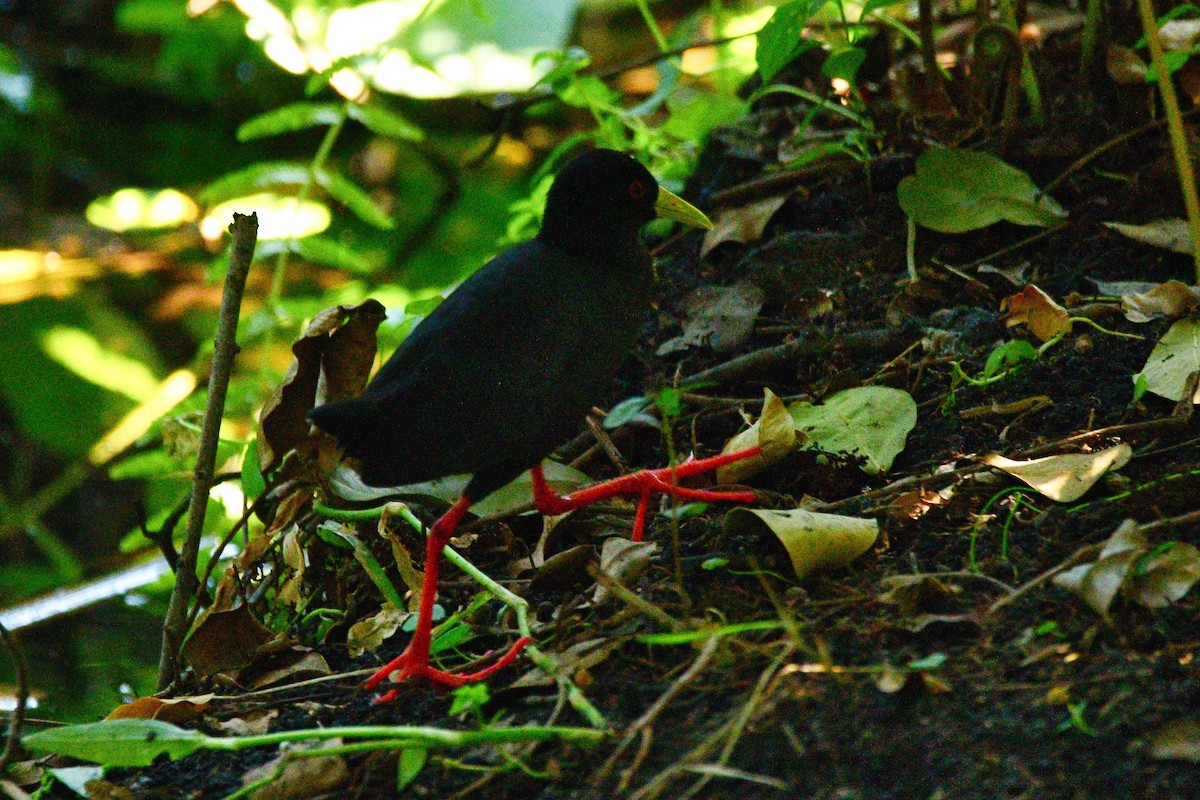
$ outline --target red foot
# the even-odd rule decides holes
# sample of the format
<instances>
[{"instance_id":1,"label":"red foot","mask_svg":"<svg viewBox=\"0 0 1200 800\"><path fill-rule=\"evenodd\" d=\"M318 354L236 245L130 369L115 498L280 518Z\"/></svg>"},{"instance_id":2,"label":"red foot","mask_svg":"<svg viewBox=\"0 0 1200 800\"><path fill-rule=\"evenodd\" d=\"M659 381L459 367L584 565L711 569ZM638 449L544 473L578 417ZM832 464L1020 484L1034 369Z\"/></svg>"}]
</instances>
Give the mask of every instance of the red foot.
<instances>
[{"instance_id":1,"label":"red foot","mask_svg":"<svg viewBox=\"0 0 1200 800\"><path fill-rule=\"evenodd\" d=\"M425 680L435 685L447 688L455 688L465 684L486 679L499 670L513 663L524 647L532 641L529 637L520 637L497 662L481 670L470 673L452 673L436 669L429 664L427 651L422 659L415 652L411 643L401 655L372 675L364 684L364 689L373 689L395 672L400 672L396 682L408 680ZM395 699L399 693L400 689L393 689L375 698L374 704L386 703Z\"/></svg>"},{"instance_id":2,"label":"red foot","mask_svg":"<svg viewBox=\"0 0 1200 800\"><path fill-rule=\"evenodd\" d=\"M429 659L432 625L432 615L442 550L471 504L471 499L464 495L432 526L427 535L426 567L416 628L408 646L402 654L370 677L363 686L371 690L393 673L399 671L399 680L422 679L437 685L450 688L485 679L500 669L512 663L520 652L531 640L523 636L495 664L473 673L450 673L431 667ZM399 691L393 688L373 701L378 704L395 699Z\"/></svg>"},{"instance_id":3,"label":"red foot","mask_svg":"<svg viewBox=\"0 0 1200 800\"><path fill-rule=\"evenodd\" d=\"M633 541L643 541L648 500L652 494L668 494L682 499L707 502L718 501L749 503L758 500L753 492L700 490L677 486L679 479L714 470L760 453L762 448L754 447L741 451L697 460L690 458L680 465L654 470L645 470L606 481L565 496L556 495L546 481L540 465L532 470L534 501L540 513L547 515L557 515L619 495L639 495L639 503L632 536Z\"/></svg>"}]
</instances>

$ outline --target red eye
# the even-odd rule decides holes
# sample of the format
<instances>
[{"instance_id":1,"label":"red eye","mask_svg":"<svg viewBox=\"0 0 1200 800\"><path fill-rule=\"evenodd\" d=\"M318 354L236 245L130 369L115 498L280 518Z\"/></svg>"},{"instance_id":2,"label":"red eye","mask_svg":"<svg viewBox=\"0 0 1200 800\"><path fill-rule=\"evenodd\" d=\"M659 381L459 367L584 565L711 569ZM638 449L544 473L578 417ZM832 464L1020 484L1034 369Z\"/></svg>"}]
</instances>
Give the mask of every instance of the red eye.
<instances>
[{"instance_id":1,"label":"red eye","mask_svg":"<svg viewBox=\"0 0 1200 800\"><path fill-rule=\"evenodd\" d=\"M628 190L631 198L635 200L639 200L646 196L648 190L646 184L641 180L631 183Z\"/></svg>"}]
</instances>

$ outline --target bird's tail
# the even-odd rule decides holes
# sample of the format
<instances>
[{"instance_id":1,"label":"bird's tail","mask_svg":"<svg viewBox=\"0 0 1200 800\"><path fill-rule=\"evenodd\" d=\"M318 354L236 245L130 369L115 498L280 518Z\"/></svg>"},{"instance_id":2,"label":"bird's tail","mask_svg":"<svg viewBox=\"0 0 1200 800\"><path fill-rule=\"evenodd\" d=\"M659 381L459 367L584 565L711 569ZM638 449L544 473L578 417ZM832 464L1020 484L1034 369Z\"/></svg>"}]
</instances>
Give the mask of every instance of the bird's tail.
<instances>
[{"instance_id":1,"label":"bird's tail","mask_svg":"<svg viewBox=\"0 0 1200 800\"><path fill-rule=\"evenodd\" d=\"M344 452L352 456L361 457L365 451L369 450L374 439L372 435L372 420L378 419L377 401L369 398L356 398L336 401L315 407L308 413L308 419L319 428L335 437Z\"/></svg>"}]
</instances>

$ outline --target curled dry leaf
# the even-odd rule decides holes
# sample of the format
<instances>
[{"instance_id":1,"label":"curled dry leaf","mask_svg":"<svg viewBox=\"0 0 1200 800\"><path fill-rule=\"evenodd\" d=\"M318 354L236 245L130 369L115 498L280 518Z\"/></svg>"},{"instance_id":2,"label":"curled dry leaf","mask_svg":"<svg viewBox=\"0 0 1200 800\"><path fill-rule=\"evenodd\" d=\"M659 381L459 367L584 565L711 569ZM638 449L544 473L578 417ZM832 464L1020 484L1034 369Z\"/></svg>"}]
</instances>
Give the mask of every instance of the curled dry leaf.
<instances>
[{"instance_id":1,"label":"curled dry leaf","mask_svg":"<svg viewBox=\"0 0 1200 800\"><path fill-rule=\"evenodd\" d=\"M723 484L738 483L781 460L796 447L798 437L792 417L782 401L769 389L764 389L764 403L762 413L758 420L746 430L731 438L721 452L727 454L759 446L762 451L756 455L719 468L717 472L717 482Z\"/></svg>"},{"instance_id":2,"label":"curled dry leaf","mask_svg":"<svg viewBox=\"0 0 1200 800\"><path fill-rule=\"evenodd\" d=\"M1156 344L1146 362L1141 373L1133 377L1135 381L1140 377L1144 378L1147 391L1176 402L1182 400L1190 375L1200 369L1200 321L1189 318L1176 321ZM1193 403L1200 404L1200 388L1193 394Z\"/></svg>"},{"instance_id":3,"label":"curled dry leaf","mask_svg":"<svg viewBox=\"0 0 1200 800\"><path fill-rule=\"evenodd\" d=\"M327 676L333 673L324 657L318 653L299 647L294 647L283 651L270 654L251 665L239 675L239 680L252 689L260 689L275 685L286 684Z\"/></svg>"},{"instance_id":4,"label":"curled dry leaf","mask_svg":"<svg viewBox=\"0 0 1200 800\"><path fill-rule=\"evenodd\" d=\"M1191 311L1200 305L1200 289L1189 286L1177 280L1171 280L1155 286L1148 291L1131 293L1121 295L1121 302L1126 318L1135 323L1142 323L1161 318L1175 318Z\"/></svg>"},{"instance_id":5,"label":"curled dry leaf","mask_svg":"<svg viewBox=\"0 0 1200 800\"><path fill-rule=\"evenodd\" d=\"M307 414L317 403L358 396L365 386L376 354L376 330L385 317L384 307L376 301L369 300L358 306L339 306L323 310L316 315L303 334L292 346L294 360L284 378L262 408L258 438L258 451L261 471L267 472L278 466L285 454L309 439L310 429Z\"/></svg>"},{"instance_id":6,"label":"curled dry leaf","mask_svg":"<svg viewBox=\"0 0 1200 800\"><path fill-rule=\"evenodd\" d=\"M1071 326L1068 312L1034 284L1029 284L1021 291L1004 299L1001 304L1002 311L1007 312L1006 325L1012 327L1024 323L1033 335L1044 342L1069 333Z\"/></svg>"},{"instance_id":7,"label":"curled dry leaf","mask_svg":"<svg viewBox=\"0 0 1200 800\"><path fill-rule=\"evenodd\" d=\"M1078 595L1098 614L1105 615L1119 591L1131 601L1150 608L1159 608L1176 601L1186 595L1200 578L1200 549L1186 542L1169 542L1154 548L1133 520L1125 520L1105 543L1096 561L1079 565L1054 577L1054 583Z\"/></svg>"},{"instance_id":8,"label":"curled dry leaf","mask_svg":"<svg viewBox=\"0 0 1200 800\"><path fill-rule=\"evenodd\" d=\"M704 257L719 244L729 241L745 244L760 239L767 224L787 199L787 195L776 197L772 197L739 207L723 209L714 214L713 227L706 233L701 250L700 257Z\"/></svg>"},{"instance_id":9,"label":"curled dry leaf","mask_svg":"<svg viewBox=\"0 0 1200 800\"><path fill-rule=\"evenodd\" d=\"M983 456L980 460L1022 481L1050 499L1060 502L1072 502L1087 492L1107 471L1119 469L1127 463L1133 452L1128 444L1121 444L1111 448L1091 453L1059 455L1024 461L1013 460L994 454Z\"/></svg>"},{"instance_id":10,"label":"curled dry leaf","mask_svg":"<svg viewBox=\"0 0 1200 800\"><path fill-rule=\"evenodd\" d=\"M724 528L727 535L745 534L764 527L776 536L786 549L798 578L802 579L814 571L844 566L871 548L878 538L878 523L874 520L812 512L801 509L784 511L736 508L727 513L724 520Z\"/></svg>"}]
</instances>

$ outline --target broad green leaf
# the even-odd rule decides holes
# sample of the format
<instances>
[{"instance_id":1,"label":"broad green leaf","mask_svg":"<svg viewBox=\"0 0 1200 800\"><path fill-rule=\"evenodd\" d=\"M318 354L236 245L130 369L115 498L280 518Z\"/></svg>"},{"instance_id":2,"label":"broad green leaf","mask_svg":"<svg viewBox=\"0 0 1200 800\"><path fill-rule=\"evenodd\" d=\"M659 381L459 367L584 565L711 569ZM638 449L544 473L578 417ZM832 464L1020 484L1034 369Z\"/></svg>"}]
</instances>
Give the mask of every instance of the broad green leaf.
<instances>
[{"instance_id":1,"label":"broad green leaf","mask_svg":"<svg viewBox=\"0 0 1200 800\"><path fill-rule=\"evenodd\" d=\"M796 0L779 7L757 35L756 60L764 83L769 81L788 63L798 55L818 45L817 41L804 38L802 34L805 26L814 13L824 6L827 0Z\"/></svg>"},{"instance_id":2,"label":"broad green leaf","mask_svg":"<svg viewBox=\"0 0 1200 800\"><path fill-rule=\"evenodd\" d=\"M315 175L317 183L363 221L375 227L385 230L393 228L395 223L370 197L367 193L356 184L337 173L322 168Z\"/></svg>"},{"instance_id":3,"label":"broad green leaf","mask_svg":"<svg viewBox=\"0 0 1200 800\"><path fill-rule=\"evenodd\" d=\"M225 175L211 182L200 195L200 202L206 205L213 205L280 185L302 185L310 179L309 168L305 163L279 161L258 163Z\"/></svg>"},{"instance_id":4,"label":"broad green leaf","mask_svg":"<svg viewBox=\"0 0 1200 800\"><path fill-rule=\"evenodd\" d=\"M986 153L935 147L926 151L918 158L915 175L904 178L897 189L898 200L905 213L922 226L944 233L960 233L982 228L1002 220L1024 225L1048 226L1065 219L1066 213L1053 199L1040 193L1028 174Z\"/></svg>"},{"instance_id":5,"label":"broad green leaf","mask_svg":"<svg viewBox=\"0 0 1200 800\"><path fill-rule=\"evenodd\" d=\"M370 274L376 272L379 265L350 248L324 236L309 236L293 241L296 251L306 260L353 274Z\"/></svg>"},{"instance_id":6,"label":"broad green leaf","mask_svg":"<svg viewBox=\"0 0 1200 800\"><path fill-rule=\"evenodd\" d=\"M812 445L824 451L860 455L866 459L865 472L882 473L889 469L895 457L903 450L908 433L916 426L917 404L906 391L875 386L850 389L831 395L820 406L800 401L789 407L797 431L807 434Z\"/></svg>"},{"instance_id":7,"label":"broad green leaf","mask_svg":"<svg viewBox=\"0 0 1200 800\"><path fill-rule=\"evenodd\" d=\"M568 105L585 108L596 108L603 109L611 107L617 99L617 94L600 79L590 75L584 75L578 77L559 93L560 99Z\"/></svg>"},{"instance_id":8,"label":"broad green leaf","mask_svg":"<svg viewBox=\"0 0 1200 800\"><path fill-rule=\"evenodd\" d=\"M289 133L314 127L327 127L335 125L342 118L343 108L339 103L319 103L300 101L255 116L238 127L237 140L244 142Z\"/></svg>"},{"instance_id":9,"label":"broad green leaf","mask_svg":"<svg viewBox=\"0 0 1200 800\"><path fill-rule=\"evenodd\" d=\"M121 719L47 729L23 738L22 744L35 755L55 755L67 756L108 766L147 766L164 753L171 760L176 760L210 745L210 737L196 731L183 729L158 720Z\"/></svg>"},{"instance_id":10,"label":"broad green leaf","mask_svg":"<svg viewBox=\"0 0 1200 800\"><path fill-rule=\"evenodd\" d=\"M370 130L378 135L393 139L413 141L420 141L424 139L424 133L420 128L392 110L376 105L349 105L349 116L362 124Z\"/></svg>"},{"instance_id":11,"label":"broad green leaf","mask_svg":"<svg viewBox=\"0 0 1200 800\"><path fill-rule=\"evenodd\" d=\"M1143 379L1145 387L1148 391L1175 402L1182 400L1188 379L1192 372L1200 369L1200 321L1188 317L1175 322L1156 344L1146 361L1141 372L1134 376L1134 380ZM1200 403L1200 388L1192 397L1193 403Z\"/></svg>"},{"instance_id":12,"label":"broad green leaf","mask_svg":"<svg viewBox=\"0 0 1200 800\"><path fill-rule=\"evenodd\" d=\"M243 453L241 472L241 483L243 494L252 500L260 496L266 489L265 482L259 468L258 447L257 438L250 440Z\"/></svg>"}]
</instances>

